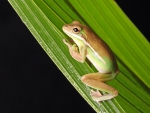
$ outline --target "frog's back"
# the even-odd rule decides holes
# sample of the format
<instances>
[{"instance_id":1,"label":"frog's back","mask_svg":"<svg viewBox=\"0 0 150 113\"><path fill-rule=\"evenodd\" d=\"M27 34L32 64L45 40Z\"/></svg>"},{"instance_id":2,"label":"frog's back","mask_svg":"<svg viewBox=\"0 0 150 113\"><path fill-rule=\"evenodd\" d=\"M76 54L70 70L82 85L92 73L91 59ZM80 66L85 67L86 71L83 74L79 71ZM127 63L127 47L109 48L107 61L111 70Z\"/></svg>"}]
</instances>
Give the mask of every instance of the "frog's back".
<instances>
[{"instance_id":1,"label":"frog's back","mask_svg":"<svg viewBox=\"0 0 150 113\"><path fill-rule=\"evenodd\" d=\"M103 72L103 70L105 70L106 73L113 72L117 72L118 70L118 68L116 60L112 51L108 45L100 38L87 27L83 29L86 30L87 30L86 33L86 34L88 38L86 38L87 43L88 42L87 44L89 44L88 47L92 50L87 50L89 51L93 51L93 55L92 53L91 56L86 56L90 58L88 58L93 64L97 65L95 66L98 70L98 71L102 70L100 71ZM100 67L105 67L103 68L105 69L100 69ZM95 56L100 56L98 57ZM88 29L89 31L88 33ZM94 58L96 59L93 59Z\"/></svg>"}]
</instances>

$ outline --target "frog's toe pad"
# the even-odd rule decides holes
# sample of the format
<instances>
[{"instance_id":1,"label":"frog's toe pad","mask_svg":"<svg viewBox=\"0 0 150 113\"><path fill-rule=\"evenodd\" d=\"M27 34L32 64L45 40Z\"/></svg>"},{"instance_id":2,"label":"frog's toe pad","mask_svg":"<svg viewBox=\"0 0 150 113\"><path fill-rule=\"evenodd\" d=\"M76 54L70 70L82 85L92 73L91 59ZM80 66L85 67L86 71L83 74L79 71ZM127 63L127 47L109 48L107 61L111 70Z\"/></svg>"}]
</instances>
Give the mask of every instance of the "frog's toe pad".
<instances>
[{"instance_id":1,"label":"frog's toe pad","mask_svg":"<svg viewBox=\"0 0 150 113\"><path fill-rule=\"evenodd\" d=\"M90 96L91 94L92 98L98 98L102 96L100 92L97 90L98 91L91 90Z\"/></svg>"},{"instance_id":2,"label":"frog's toe pad","mask_svg":"<svg viewBox=\"0 0 150 113\"><path fill-rule=\"evenodd\" d=\"M67 45L68 45L68 41L67 43L65 39L63 39L63 42Z\"/></svg>"}]
</instances>

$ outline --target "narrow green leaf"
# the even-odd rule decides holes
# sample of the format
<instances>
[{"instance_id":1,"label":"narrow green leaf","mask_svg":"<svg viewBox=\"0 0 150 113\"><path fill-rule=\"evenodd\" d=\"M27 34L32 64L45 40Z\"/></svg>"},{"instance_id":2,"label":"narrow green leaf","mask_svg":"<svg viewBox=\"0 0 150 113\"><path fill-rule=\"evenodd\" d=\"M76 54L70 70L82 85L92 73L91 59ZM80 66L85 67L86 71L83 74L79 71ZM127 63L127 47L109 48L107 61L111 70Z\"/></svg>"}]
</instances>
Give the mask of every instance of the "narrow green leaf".
<instances>
[{"instance_id":1,"label":"narrow green leaf","mask_svg":"<svg viewBox=\"0 0 150 113\"><path fill-rule=\"evenodd\" d=\"M74 0L36 0L27 1L13 0L9 0L10 3L16 11L38 42L49 56L62 72L65 76L83 97L93 108L97 112L108 112L112 113L137 112L149 112L150 106L149 100L150 86L150 75L149 77L150 70L149 66L150 60L148 53L150 53L149 43L139 31L126 16L121 10L116 3L112 0ZM119 96L112 100L101 102L103 103L99 104L93 101L90 96L90 88L85 85L80 81L80 77L86 73L90 73L96 71L95 69L90 67L86 62L82 64L74 60L70 55L67 47L63 44L62 39L67 38L63 33L61 28L65 23L69 23L74 20L78 20L84 23L92 28L101 38L105 40L112 49L116 56L119 65L120 73L116 78L116 79L107 83L119 90Z\"/></svg>"}]
</instances>

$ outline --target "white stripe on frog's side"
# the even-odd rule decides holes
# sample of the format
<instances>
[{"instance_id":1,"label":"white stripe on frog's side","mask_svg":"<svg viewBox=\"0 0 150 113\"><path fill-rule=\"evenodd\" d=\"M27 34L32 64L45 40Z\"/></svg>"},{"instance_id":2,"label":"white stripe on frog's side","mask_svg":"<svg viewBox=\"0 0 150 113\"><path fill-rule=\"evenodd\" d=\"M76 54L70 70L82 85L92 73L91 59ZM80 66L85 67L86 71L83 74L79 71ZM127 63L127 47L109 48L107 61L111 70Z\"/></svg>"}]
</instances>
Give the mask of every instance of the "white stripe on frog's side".
<instances>
[{"instance_id":1,"label":"white stripe on frog's side","mask_svg":"<svg viewBox=\"0 0 150 113\"><path fill-rule=\"evenodd\" d=\"M102 57L100 56L99 55L89 44L90 43L85 44L88 45L90 48L101 61L105 64L106 64L106 63Z\"/></svg>"}]
</instances>

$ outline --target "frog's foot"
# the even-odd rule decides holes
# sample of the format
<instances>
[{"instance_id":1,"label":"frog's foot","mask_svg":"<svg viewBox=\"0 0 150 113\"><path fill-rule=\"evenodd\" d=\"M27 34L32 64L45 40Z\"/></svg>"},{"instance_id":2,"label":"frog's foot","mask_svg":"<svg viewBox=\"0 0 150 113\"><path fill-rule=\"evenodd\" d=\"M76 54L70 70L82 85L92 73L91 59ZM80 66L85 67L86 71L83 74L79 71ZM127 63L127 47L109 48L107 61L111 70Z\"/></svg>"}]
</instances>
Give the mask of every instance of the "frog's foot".
<instances>
[{"instance_id":1,"label":"frog's foot","mask_svg":"<svg viewBox=\"0 0 150 113\"><path fill-rule=\"evenodd\" d=\"M68 42L67 43L65 39L63 39L63 41L70 49L71 46Z\"/></svg>"},{"instance_id":2,"label":"frog's foot","mask_svg":"<svg viewBox=\"0 0 150 113\"><path fill-rule=\"evenodd\" d=\"M96 99L102 96L100 92L97 90L98 91L91 90L91 93L90 94L93 100L96 101L98 100Z\"/></svg>"}]
</instances>

